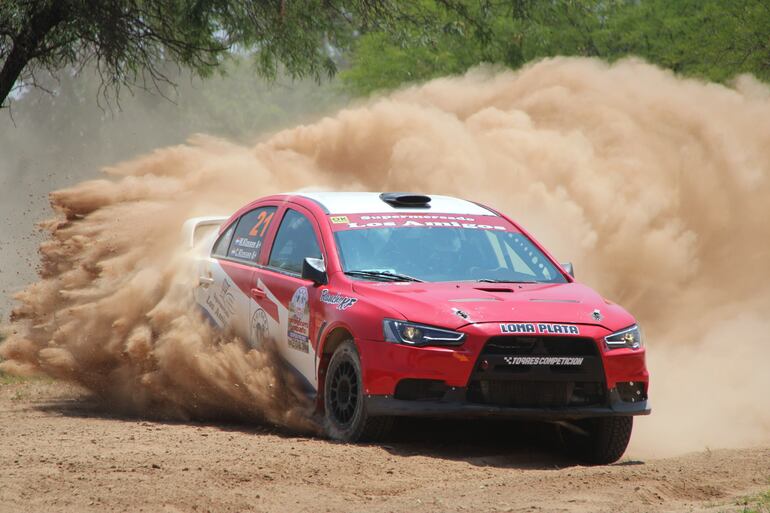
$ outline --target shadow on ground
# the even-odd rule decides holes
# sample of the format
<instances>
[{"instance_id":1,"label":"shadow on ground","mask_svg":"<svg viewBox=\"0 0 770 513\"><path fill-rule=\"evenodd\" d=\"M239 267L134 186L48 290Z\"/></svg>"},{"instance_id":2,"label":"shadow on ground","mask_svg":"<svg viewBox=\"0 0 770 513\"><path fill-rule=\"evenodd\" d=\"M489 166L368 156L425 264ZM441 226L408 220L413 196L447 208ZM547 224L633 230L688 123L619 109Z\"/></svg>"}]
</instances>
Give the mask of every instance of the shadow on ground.
<instances>
[{"instance_id":1,"label":"shadow on ground","mask_svg":"<svg viewBox=\"0 0 770 513\"><path fill-rule=\"evenodd\" d=\"M418 419L399 418L396 422L392 434L385 440L368 446L379 447L396 456L403 457L424 456L431 458L462 461L478 466L539 470L558 469L580 465L563 454L554 424L494 420ZM35 410L48 414L72 417L108 419L125 422L149 422L161 425L184 425L212 427L224 431L255 435L273 435L286 439L307 438L283 427L257 421L245 422L241 419L225 418L194 420L172 420L160 417L138 416L115 411L111 406L90 395L76 398L43 402L30 406ZM319 442L335 445L341 449L350 448L349 444L331 441L318 437L311 437ZM616 465L642 465L642 461L622 461Z\"/></svg>"},{"instance_id":2,"label":"shadow on ground","mask_svg":"<svg viewBox=\"0 0 770 513\"><path fill-rule=\"evenodd\" d=\"M577 465L575 461L569 458L562 452L555 425L547 423L476 419L470 420L448 419L411 419L403 418L398 420L392 441L381 445L394 455L409 457L415 455L429 456L441 459L461 460L479 466L507 467L522 469L556 469Z\"/></svg>"}]
</instances>

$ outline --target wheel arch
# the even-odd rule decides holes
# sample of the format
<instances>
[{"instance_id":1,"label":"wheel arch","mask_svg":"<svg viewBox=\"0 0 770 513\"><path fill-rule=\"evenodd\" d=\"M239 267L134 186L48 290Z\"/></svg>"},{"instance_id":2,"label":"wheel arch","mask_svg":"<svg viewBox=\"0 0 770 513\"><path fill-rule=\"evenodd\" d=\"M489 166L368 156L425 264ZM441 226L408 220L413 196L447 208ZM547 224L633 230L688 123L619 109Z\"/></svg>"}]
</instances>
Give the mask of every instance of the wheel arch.
<instances>
[{"instance_id":1,"label":"wheel arch","mask_svg":"<svg viewBox=\"0 0 770 513\"><path fill-rule=\"evenodd\" d=\"M353 333L350 327L342 323L337 323L327 328L326 333L322 337L318 353L317 384L318 382L317 405L319 411L324 411L324 406L323 397L325 385L326 373L331 357L339 346L346 340L352 340L356 343Z\"/></svg>"}]
</instances>

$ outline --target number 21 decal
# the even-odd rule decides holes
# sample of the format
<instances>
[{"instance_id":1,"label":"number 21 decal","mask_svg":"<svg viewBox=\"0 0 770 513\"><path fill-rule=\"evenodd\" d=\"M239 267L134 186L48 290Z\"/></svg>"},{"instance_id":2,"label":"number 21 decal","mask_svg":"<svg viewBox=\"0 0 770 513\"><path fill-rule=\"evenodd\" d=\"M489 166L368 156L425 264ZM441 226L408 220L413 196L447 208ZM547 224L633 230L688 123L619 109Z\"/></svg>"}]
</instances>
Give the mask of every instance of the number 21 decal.
<instances>
[{"instance_id":1,"label":"number 21 decal","mask_svg":"<svg viewBox=\"0 0 770 513\"><path fill-rule=\"evenodd\" d=\"M260 238L264 236L269 225L273 217L274 212L268 213L263 211L258 214L257 222L250 231L248 236L254 237L259 236Z\"/></svg>"}]
</instances>

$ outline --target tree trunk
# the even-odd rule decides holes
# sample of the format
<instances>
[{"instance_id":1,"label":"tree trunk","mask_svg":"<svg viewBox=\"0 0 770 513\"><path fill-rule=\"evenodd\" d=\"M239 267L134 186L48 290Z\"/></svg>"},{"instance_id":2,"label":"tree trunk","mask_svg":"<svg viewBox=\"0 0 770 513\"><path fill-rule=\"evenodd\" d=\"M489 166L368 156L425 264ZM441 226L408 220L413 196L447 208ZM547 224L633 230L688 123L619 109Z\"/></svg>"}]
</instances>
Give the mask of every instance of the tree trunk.
<instances>
[{"instance_id":1,"label":"tree trunk","mask_svg":"<svg viewBox=\"0 0 770 513\"><path fill-rule=\"evenodd\" d=\"M2 107L17 80L29 62L33 59L40 56L40 50L48 33L65 18L67 2L62 0L53 0L41 10L33 14L29 21L13 39L13 46L0 71L0 107Z\"/></svg>"}]
</instances>

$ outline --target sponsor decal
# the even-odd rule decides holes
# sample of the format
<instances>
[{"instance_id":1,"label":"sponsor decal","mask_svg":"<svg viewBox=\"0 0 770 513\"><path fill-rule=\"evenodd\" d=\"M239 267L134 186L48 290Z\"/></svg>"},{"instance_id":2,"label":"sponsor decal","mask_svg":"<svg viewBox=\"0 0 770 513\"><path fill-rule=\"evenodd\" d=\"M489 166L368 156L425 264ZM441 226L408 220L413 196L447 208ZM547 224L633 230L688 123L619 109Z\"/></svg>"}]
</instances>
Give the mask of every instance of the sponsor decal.
<instances>
[{"instance_id":1,"label":"sponsor decal","mask_svg":"<svg viewBox=\"0 0 770 513\"><path fill-rule=\"evenodd\" d=\"M503 359L506 364L511 365L533 365L556 366L575 366L582 365L584 358L582 357L522 357L506 356Z\"/></svg>"},{"instance_id":2,"label":"sponsor decal","mask_svg":"<svg viewBox=\"0 0 770 513\"><path fill-rule=\"evenodd\" d=\"M300 287L295 292L290 302L288 310L289 311L287 335L288 347L300 351L307 353L309 352L309 321L310 317L309 313L308 292L307 287Z\"/></svg>"},{"instance_id":3,"label":"sponsor decal","mask_svg":"<svg viewBox=\"0 0 770 513\"><path fill-rule=\"evenodd\" d=\"M337 310L345 310L353 306L358 300L357 298L350 297L335 293L330 293L328 289L321 289L320 301L327 304L336 306Z\"/></svg>"},{"instance_id":4,"label":"sponsor decal","mask_svg":"<svg viewBox=\"0 0 770 513\"><path fill-rule=\"evenodd\" d=\"M331 221L335 230L346 229L362 229L386 227L444 227L504 231L516 231L510 226L506 226L503 220L495 216L430 215L415 214L371 215L361 215L332 216Z\"/></svg>"},{"instance_id":5,"label":"sponsor decal","mask_svg":"<svg viewBox=\"0 0 770 513\"><path fill-rule=\"evenodd\" d=\"M505 231L506 227L500 226L483 224L469 223L464 223L453 221L449 222L443 221L423 221L407 220L399 223L393 222L369 222L365 223L353 222L348 222L348 227L352 229L359 228L394 227L450 227L474 229L495 230Z\"/></svg>"},{"instance_id":6,"label":"sponsor decal","mask_svg":"<svg viewBox=\"0 0 770 513\"><path fill-rule=\"evenodd\" d=\"M268 320L266 312L262 308L258 308L252 315L250 324L251 328L251 335L255 345L259 346L263 344L267 338L268 334Z\"/></svg>"},{"instance_id":7,"label":"sponsor decal","mask_svg":"<svg viewBox=\"0 0 770 513\"><path fill-rule=\"evenodd\" d=\"M510 334L543 334L552 335L556 334L567 335L579 335L580 331L578 326L566 324L538 323L501 323L500 326L501 333Z\"/></svg>"},{"instance_id":8,"label":"sponsor decal","mask_svg":"<svg viewBox=\"0 0 770 513\"><path fill-rule=\"evenodd\" d=\"M469 319L469 314L463 310L455 308L451 309L454 313L454 314L461 318L465 320Z\"/></svg>"},{"instance_id":9,"label":"sponsor decal","mask_svg":"<svg viewBox=\"0 0 770 513\"><path fill-rule=\"evenodd\" d=\"M222 327L226 326L235 309L235 298L231 290L234 284L226 278L222 282L221 286L211 291L205 301L208 310L218 323Z\"/></svg>"},{"instance_id":10,"label":"sponsor decal","mask_svg":"<svg viewBox=\"0 0 770 513\"><path fill-rule=\"evenodd\" d=\"M358 218L365 221L372 220L389 220L412 219L420 219L424 220L429 219L447 220L454 221L474 221L475 217L444 215L431 215L415 214L411 215L405 214L400 214L396 215L363 215Z\"/></svg>"}]
</instances>

